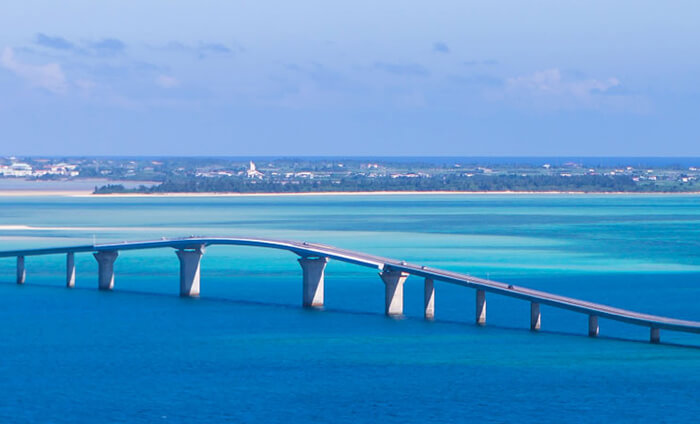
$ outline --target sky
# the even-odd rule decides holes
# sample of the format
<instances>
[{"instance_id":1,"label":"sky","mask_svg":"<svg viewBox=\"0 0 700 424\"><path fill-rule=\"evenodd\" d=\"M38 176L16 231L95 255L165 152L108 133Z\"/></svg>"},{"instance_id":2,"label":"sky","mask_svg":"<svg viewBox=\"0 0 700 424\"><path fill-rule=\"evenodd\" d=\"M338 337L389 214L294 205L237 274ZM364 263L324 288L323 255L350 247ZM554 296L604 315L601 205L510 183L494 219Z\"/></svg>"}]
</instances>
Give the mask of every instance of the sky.
<instances>
[{"instance_id":1,"label":"sky","mask_svg":"<svg viewBox=\"0 0 700 424\"><path fill-rule=\"evenodd\" d=\"M696 1L629 1L495 0L491 1L321 0L272 1L78 0L3 0L0 17L0 156L16 155L389 156L700 156L700 3Z\"/></svg>"}]
</instances>

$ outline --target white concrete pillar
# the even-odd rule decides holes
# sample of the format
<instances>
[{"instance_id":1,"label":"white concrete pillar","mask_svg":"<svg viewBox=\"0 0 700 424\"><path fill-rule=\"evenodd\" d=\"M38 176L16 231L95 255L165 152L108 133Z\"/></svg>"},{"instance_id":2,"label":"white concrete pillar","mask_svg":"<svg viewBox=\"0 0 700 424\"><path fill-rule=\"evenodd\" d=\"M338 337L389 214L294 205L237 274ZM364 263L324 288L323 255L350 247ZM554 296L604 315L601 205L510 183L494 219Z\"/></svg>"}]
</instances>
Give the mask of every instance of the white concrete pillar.
<instances>
[{"instance_id":1,"label":"white concrete pillar","mask_svg":"<svg viewBox=\"0 0 700 424\"><path fill-rule=\"evenodd\" d=\"M650 342L656 344L660 343L660 329L658 328L653 328L653 326L650 330Z\"/></svg>"},{"instance_id":2,"label":"white concrete pillar","mask_svg":"<svg viewBox=\"0 0 700 424\"><path fill-rule=\"evenodd\" d=\"M533 331L539 331L541 326L541 321L540 304L536 302L531 302L531 314L530 319L531 317L530 329Z\"/></svg>"},{"instance_id":3,"label":"white concrete pillar","mask_svg":"<svg viewBox=\"0 0 700 424\"><path fill-rule=\"evenodd\" d=\"M204 251L204 246L203 246L192 249L181 249L175 252L180 262L180 296L185 297L198 297L200 294L200 261Z\"/></svg>"},{"instance_id":4,"label":"white concrete pillar","mask_svg":"<svg viewBox=\"0 0 700 424\"><path fill-rule=\"evenodd\" d=\"M403 314L403 286L405 281L409 274L401 271L386 270L379 274L385 285L385 314L388 316L399 316Z\"/></svg>"},{"instance_id":5,"label":"white concrete pillar","mask_svg":"<svg viewBox=\"0 0 700 424\"><path fill-rule=\"evenodd\" d=\"M17 258L16 271L16 280L17 284L24 284L26 280L25 260L25 256L18 256Z\"/></svg>"},{"instance_id":6,"label":"white concrete pillar","mask_svg":"<svg viewBox=\"0 0 700 424\"><path fill-rule=\"evenodd\" d=\"M303 276L303 284L302 305L306 308L322 308L324 305L324 273L328 258L324 257L314 258L305 257L298 260L302 268Z\"/></svg>"},{"instance_id":7,"label":"white concrete pillar","mask_svg":"<svg viewBox=\"0 0 700 424\"><path fill-rule=\"evenodd\" d=\"M435 313L434 309L435 295L434 283L433 279L429 278L425 278L424 289L424 316L426 320L433 320Z\"/></svg>"},{"instance_id":8,"label":"white concrete pillar","mask_svg":"<svg viewBox=\"0 0 700 424\"><path fill-rule=\"evenodd\" d=\"M101 251L93 254L98 262L98 286L99 290L112 290L114 286L114 263L118 256L118 251Z\"/></svg>"},{"instance_id":9,"label":"white concrete pillar","mask_svg":"<svg viewBox=\"0 0 700 424\"><path fill-rule=\"evenodd\" d=\"M486 324L486 302L485 291L477 288L476 295L476 324L482 326Z\"/></svg>"},{"instance_id":10,"label":"white concrete pillar","mask_svg":"<svg viewBox=\"0 0 700 424\"><path fill-rule=\"evenodd\" d=\"M598 317L594 315L589 315L588 326L588 333L589 337L597 337L599 333L599 330Z\"/></svg>"},{"instance_id":11,"label":"white concrete pillar","mask_svg":"<svg viewBox=\"0 0 700 424\"><path fill-rule=\"evenodd\" d=\"M75 271L74 252L68 252L66 258L66 287L71 288L75 287Z\"/></svg>"}]
</instances>

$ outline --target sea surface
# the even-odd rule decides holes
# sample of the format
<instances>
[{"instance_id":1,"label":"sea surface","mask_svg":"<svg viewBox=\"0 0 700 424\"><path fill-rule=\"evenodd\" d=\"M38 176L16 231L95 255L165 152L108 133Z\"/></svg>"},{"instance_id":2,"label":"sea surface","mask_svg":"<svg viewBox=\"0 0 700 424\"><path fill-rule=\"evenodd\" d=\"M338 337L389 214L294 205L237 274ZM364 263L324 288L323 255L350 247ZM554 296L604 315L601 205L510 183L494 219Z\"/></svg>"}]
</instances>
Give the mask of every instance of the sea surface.
<instances>
[{"instance_id":1,"label":"sea surface","mask_svg":"<svg viewBox=\"0 0 700 424\"><path fill-rule=\"evenodd\" d=\"M600 319L601 338L587 338L587 316L542 306L542 332L529 332L529 303L488 294L487 326L474 326L475 291L436 282L436 321L422 320L423 280L409 276L405 288L405 319L383 317L384 287L374 270L331 261L326 268L326 307L322 312L301 309L301 271L293 253L259 248L211 246L202 258L202 296L198 299L178 298L178 262L173 249L121 252L117 261L115 291L97 292L96 263L91 254L76 254L77 288L65 289L65 256L26 257L27 283L16 286L14 258L0 258L0 423L188 422L283 423L570 422L697 422L700 415L700 335L661 331L662 345L648 344L649 329ZM456 271L648 313L700 321L700 195L332 195L327 196L241 197L0 197L0 250L196 235L269 237L318 242Z\"/></svg>"}]
</instances>

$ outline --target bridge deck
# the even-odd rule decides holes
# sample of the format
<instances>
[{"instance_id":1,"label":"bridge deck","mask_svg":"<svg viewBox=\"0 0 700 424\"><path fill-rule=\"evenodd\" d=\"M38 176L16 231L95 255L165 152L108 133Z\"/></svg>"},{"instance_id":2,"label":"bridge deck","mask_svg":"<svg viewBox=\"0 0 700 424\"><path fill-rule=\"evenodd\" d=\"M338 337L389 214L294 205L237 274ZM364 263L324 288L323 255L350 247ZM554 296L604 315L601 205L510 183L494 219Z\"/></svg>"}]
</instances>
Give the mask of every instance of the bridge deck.
<instances>
[{"instance_id":1,"label":"bridge deck","mask_svg":"<svg viewBox=\"0 0 700 424\"><path fill-rule=\"evenodd\" d=\"M653 328L666 329L685 332L700 333L700 322L683 320L650 315L558 295L471 276L466 274L437 269L409 263L320 244L294 241L256 238L200 237L188 237L171 239L165 238L159 240L87 245L52 248L17 250L0 252L0 257L30 256L67 253L147 249L156 248L171 248L180 249L199 246L226 245L252 246L279 249L289 251L303 257L312 256L324 257L380 270L388 269L405 272L409 274L486 291L498 294L605 318Z\"/></svg>"}]
</instances>

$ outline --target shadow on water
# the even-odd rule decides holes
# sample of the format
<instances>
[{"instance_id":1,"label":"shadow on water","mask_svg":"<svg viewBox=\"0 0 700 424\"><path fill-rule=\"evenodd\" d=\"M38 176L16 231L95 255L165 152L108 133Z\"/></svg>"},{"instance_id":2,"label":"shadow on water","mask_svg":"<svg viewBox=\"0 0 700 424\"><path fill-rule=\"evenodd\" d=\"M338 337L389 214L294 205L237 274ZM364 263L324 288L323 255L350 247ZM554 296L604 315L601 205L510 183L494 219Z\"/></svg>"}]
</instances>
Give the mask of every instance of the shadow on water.
<instances>
[{"instance_id":1,"label":"shadow on water","mask_svg":"<svg viewBox=\"0 0 700 424\"><path fill-rule=\"evenodd\" d=\"M619 337L600 335L594 338L585 335L561 331L541 330L534 332L529 329L490 324L484 326L480 326L457 320L437 320L427 321L422 318L409 316L387 317L382 313L342 309L343 308L322 308L306 309L294 304L264 301L260 301L211 297L206 296L193 298L183 297L182 298L165 293L145 292L136 290L120 289L116 293L120 293L161 298L177 298L185 302L198 302L202 301L214 303L220 303L262 307L318 313L322 312L327 313L357 316L379 317L395 321L402 321L419 322L428 325L454 325L461 326L470 325L476 328L485 329L496 329L506 331L513 331L521 333L528 332L534 337L539 334L546 335L548 334L567 337L588 338L594 340L603 340L650 345L649 341ZM659 346L673 347L696 350L700 351L700 346L687 344L660 341ZM33 283L30 287L34 287L58 289L64 289L68 288L50 284ZM100 292L96 289L84 287L74 287L69 289L88 292ZM0 284L7 286L23 287L27 284L19 285L13 282L2 281ZM103 294L115 293L107 291Z\"/></svg>"}]
</instances>

